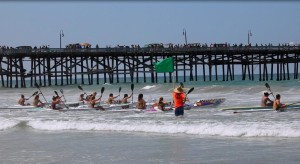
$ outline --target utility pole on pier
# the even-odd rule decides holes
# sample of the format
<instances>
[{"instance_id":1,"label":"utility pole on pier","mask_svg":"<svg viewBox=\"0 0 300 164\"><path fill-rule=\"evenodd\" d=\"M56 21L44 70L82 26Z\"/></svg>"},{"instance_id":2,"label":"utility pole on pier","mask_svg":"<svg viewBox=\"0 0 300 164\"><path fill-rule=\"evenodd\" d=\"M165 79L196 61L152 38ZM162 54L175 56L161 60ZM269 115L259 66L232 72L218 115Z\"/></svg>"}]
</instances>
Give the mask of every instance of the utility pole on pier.
<instances>
[{"instance_id":1,"label":"utility pole on pier","mask_svg":"<svg viewBox=\"0 0 300 164\"><path fill-rule=\"evenodd\" d=\"M65 36L64 35L63 30L60 30L60 49L61 47L61 38Z\"/></svg>"},{"instance_id":2,"label":"utility pole on pier","mask_svg":"<svg viewBox=\"0 0 300 164\"><path fill-rule=\"evenodd\" d=\"M187 45L187 38L186 33L186 29L184 27L183 32L183 34L185 38L185 45Z\"/></svg>"},{"instance_id":3,"label":"utility pole on pier","mask_svg":"<svg viewBox=\"0 0 300 164\"><path fill-rule=\"evenodd\" d=\"M248 30L248 46L250 43L250 38L252 35L252 34L251 30Z\"/></svg>"}]
</instances>

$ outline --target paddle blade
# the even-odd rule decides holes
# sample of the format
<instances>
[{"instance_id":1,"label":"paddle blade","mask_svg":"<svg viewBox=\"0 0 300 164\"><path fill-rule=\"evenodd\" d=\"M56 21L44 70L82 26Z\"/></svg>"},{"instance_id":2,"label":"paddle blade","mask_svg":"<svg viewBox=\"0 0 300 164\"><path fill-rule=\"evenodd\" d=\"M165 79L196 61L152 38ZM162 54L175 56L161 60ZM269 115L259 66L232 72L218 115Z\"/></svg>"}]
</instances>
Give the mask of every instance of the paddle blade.
<instances>
[{"instance_id":1,"label":"paddle blade","mask_svg":"<svg viewBox=\"0 0 300 164\"><path fill-rule=\"evenodd\" d=\"M78 87L82 92L83 90L83 89L79 84Z\"/></svg>"},{"instance_id":2,"label":"paddle blade","mask_svg":"<svg viewBox=\"0 0 300 164\"><path fill-rule=\"evenodd\" d=\"M103 86L101 89L101 93L102 95L105 89Z\"/></svg>"},{"instance_id":3,"label":"paddle blade","mask_svg":"<svg viewBox=\"0 0 300 164\"><path fill-rule=\"evenodd\" d=\"M38 91L34 92L32 96L34 96L38 94Z\"/></svg>"},{"instance_id":4,"label":"paddle blade","mask_svg":"<svg viewBox=\"0 0 300 164\"><path fill-rule=\"evenodd\" d=\"M183 89L184 88L184 84L181 82L180 81L180 85Z\"/></svg>"},{"instance_id":5,"label":"paddle blade","mask_svg":"<svg viewBox=\"0 0 300 164\"><path fill-rule=\"evenodd\" d=\"M133 93L134 88L134 84L131 84L131 89Z\"/></svg>"},{"instance_id":6,"label":"paddle blade","mask_svg":"<svg viewBox=\"0 0 300 164\"><path fill-rule=\"evenodd\" d=\"M194 87L192 87L188 92L187 94L191 93L194 89Z\"/></svg>"},{"instance_id":7,"label":"paddle blade","mask_svg":"<svg viewBox=\"0 0 300 164\"><path fill-rule=\"evenodd\" d=\"M270 87L268 83L265 83L265 85L269 90Z\"/></svg>"},{"instance_id":8,"label":"paddle blade","mask_svg":"<svg viewBox=\"0 0 300 164\"><path fill-rule=\"evenodd\" d=\"M119 87L119 94L121 91L121 87Z\"/></svg>"},{"instance_id":9,"label":"paddle blade","mask_svg":"<svg viewBox=\"0 0 300 164\"><path fill-rule=\"evenodd\" d=\"M63 95L63 89L60 89L60 91Z\"/></svg>"},{"instance_id":10,"label":"paddle blade","mask_svg":"<svg viewBox=\"0 0 300 164\"><path fill-rule=\"evenodd\" d=\"M54 91L54 92L58 97L58 95L57 91Z\"/></svg>"}]
</instances>

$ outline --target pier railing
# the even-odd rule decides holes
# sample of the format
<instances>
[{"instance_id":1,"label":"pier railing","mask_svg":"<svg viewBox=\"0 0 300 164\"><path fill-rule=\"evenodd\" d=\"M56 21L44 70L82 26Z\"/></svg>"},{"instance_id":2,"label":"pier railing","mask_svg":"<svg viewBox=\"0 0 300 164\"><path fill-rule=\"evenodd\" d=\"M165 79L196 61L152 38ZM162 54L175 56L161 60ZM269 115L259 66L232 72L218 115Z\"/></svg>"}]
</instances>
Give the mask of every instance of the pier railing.
<instances>
[{"instance_id":1,"label":"pier railing","mask_svg":"<svg viewBox=\"0 0 300 164\"><path fill-rule=\"evenodd\" d=\"M111 52L122 53L151 53L156 52L161 53L161 52L165 53L169 52L170 53L195 52L211 51L246 51L244 52L251 51L256 52L263 51L298 51L300 50L300 46L254 46L250 47L242 46L243 47L238 46L234 47L235 46L232 46L228 47L185 47L163 48L147 48L149 47L141 48L79 48L75 49L67 48L42 48L27 50L29 49L0 49L0 55L24 54L28 54L29 55L33 53L70 53L74 52L79 53L107 53Z\"/></svg>"}]
</instances>

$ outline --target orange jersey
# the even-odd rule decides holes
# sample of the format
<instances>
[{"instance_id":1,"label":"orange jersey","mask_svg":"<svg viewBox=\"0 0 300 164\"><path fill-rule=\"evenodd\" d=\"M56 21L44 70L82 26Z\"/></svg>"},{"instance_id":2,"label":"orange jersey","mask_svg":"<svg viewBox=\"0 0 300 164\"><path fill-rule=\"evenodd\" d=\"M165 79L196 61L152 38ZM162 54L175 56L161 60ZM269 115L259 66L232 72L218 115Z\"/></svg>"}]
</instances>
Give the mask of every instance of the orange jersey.
<instances>
[{"instance_id":1,"label":"orange jersey","mask_svg":"<svg viewBox=\"0 0 300 164\"><path fill-rule=\"evenodd\" d=\"M173 92L174 107L177 108L181 106L184 106L185 94L183 93L177 93Z\"/></svg>"}]
</instances>

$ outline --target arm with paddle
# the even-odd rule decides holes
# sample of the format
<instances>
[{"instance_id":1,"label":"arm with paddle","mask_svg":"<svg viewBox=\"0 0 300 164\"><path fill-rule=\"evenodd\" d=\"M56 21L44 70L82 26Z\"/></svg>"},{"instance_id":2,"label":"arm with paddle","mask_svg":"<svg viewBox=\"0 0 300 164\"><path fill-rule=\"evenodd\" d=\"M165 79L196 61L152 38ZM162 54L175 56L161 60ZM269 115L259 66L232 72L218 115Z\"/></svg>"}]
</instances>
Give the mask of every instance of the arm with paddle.
<instances>
[{"instance_id":1,"label":"arm with paddle","mask_svg":"<svg viewBox=\"0 0 300 164\"><path fill-rule=\"evenodd\" d=\"M273 96L275 100L275 97L272 92L270 88L270 86L267 82L265 85L269 90ZM296 105L294 104L299 104L300 102L294 102L296 103L286 104L286 106Z\"/></svg>"},{"instance_id":2,"label":"arm with paddle","mask_svg":"<svg viewBox=\"0 0 300 164\"><path fill-rule=\"evenodd\" d=\"M35 84L36 88L37 87L40 92L40 93L43 97L46 103L48 104L48 103L41 90L40 89L39 85L36 83Z\"/></svg>"},{"instance_id":3,"label":"arm with paddle","mask_svg":"<svg viewBox=\"0 0 300 164\"><path fill-rule=\"evenodd\" d=\"M33 95L28 98L24 98L26 97L22 94L20 99L18 100L18 104L24 106L31 105L29 103L25 104L25 101L29 100L30 98L38 94L38 91L36 91L36 92L32 94Z\"/></svg>"},{"instance_id":4,"label":"arm with paddle","mask_svg":"<svg viewBox=\"0 0 300 164\"><path fill-rule=\"evenodd\" d=\"M62 101L61 100L61 96L58 95L57 91L54 91L54 92L57 96L57 97L60 101L57 103L62 102L64 106L68 109L70 108ZM55 106L54 109L56 108Z\"/></svg>"},{"instance_id":5,"label":"arm with paddle","mask_svg":"<svg viewBox=\"0 0 300 164\"><path fill-rule=\"evenodd\" d=\"M98 109L102 110L106 110L103 108L104 107L100 105L101 103L100 104L102 97L103 93L105 89L103 86L101 89L101 94L99 98L95 100L92 100L90 103L90 105L93 105L91 106L97 110L100 110ZM99 104L97 107L94 107L94 104L97 102L95 101L99 101Z\"/></svg>"},{"instance_id":6,"label":"arm with paddle","mask_svg":"<svg viewBox=\"0 0 300 164\"><path fill-rule=\"evenodd\" d=\"M287 107L289 105L287 105L280 103L280 98L281 98L280 94L277 94L276 97L276 99L272 92L269 84L267 83L265 83L265 86L268 88L272 95L274 99L273 106L273 110L275 107L275 110L279 110ZM293 104L295 104L294 102ZM291 103L290 105L292 105Z\"/></svg>"},{"instance_id":7,"label":"arm with paddle","mask_svg":"<svg viewBox=\"0 0 300 164\"><path fill-rule=\"evenodd\" d=\"M64 97L64 102L66 102L66 101L65 97L63 93L63 89L60 89L60 91L62 95L63 99Z\"/></svg>"},{"instance_id":8,"label":"arm with paddle","mask_svg":"<svg viewBox=\"0 0 300 164\"><path fill-rule=\"evenodd\" d=\"M192 89L189 89L188 93L186 95L186 92L183 93L185 93L185 97L184 104L186 101L190 102L187 96L188 94L192 92L194 89L194 87L190 88ZM180 82L181 89L182 87L184 90L184 86L182 82Z\"/></svg>"},{"instance_id":9,"label":"arm with paddle","mask_svg":"<svg viewBox=\"0 0 300 164\"><path fill-rule=\"evenodd\" d=\"M25 99L26 100L28 100L34 96L38 94L38 91L37 91L33 93L30 97Z\"/></svg>"}]
</instances>

